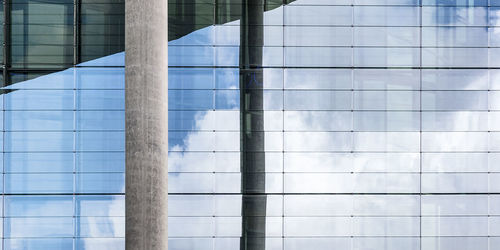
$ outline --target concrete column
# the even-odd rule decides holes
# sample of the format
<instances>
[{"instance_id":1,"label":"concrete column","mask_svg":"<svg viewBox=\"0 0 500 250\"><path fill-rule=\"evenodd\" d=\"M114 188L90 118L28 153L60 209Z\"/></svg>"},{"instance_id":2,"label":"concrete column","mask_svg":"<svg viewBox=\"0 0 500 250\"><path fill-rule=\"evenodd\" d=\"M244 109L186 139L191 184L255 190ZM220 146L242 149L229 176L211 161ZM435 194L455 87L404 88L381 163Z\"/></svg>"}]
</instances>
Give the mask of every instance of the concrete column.
<instances>
[{"instance_id":1,"label":"concrete column","mask_svg":"<svg viewBox=\"0 0 500 250\"><path fill-rule=\"evenodd\" d=\"M167 227L167 190L168 122L168 77L168 21L167 0L126 0L125 13L126 89L125 93L126 109L126 250L163 250L168 248Z\"/></svg>"}]
</instances>

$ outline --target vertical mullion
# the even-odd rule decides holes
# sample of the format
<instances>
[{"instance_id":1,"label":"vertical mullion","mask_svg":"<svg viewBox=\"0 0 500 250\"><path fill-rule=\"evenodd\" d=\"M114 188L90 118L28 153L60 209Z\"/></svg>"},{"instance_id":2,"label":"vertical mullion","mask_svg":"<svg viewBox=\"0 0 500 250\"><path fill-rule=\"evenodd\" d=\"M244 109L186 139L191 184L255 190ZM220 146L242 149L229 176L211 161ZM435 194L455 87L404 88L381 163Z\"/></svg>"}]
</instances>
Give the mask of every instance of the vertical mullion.
<instances>
[{"instance_id":1,"label":"vertical mullion","mask_svg":"<svg viewBox=\"0 0 500 250\"><path fill-rule=\"evenodd\" d=\"M8 52L9 48L8 46L10 39L9 29L10 25L10 13L9 0L3 0L3 9L4 13L3 28L3 39L4 37L3 46L3 69L2 73L4 78L2 85L7 87L7 66L9 61L8 59L9 55ZM2 239L1 246L3 250L5 243L5 204L5 147L3 142L2 144L2 190L2 204L1 202L2 210L2 219L1 223L2 233L1 237ZM5 104L2 100L2 138L5 138Z\"/></svg>"},{"instance_id":2,"label":"vertical mullion","mask_svg":"<svg viewBox=\"0 0 500 250\"><path fill-rule=\"evenodd\" d=\"M213 5L214 3L214 9L213 20L212 25L215 27L216 24L220 24L219 23L218 13L219 3L218 1L220 0L214 0Z\"/></svg>"},{"instance_id":3,"label":"vertical mullion","mask_svg":"<svg viewBox=\"0 0 500 250\"><path fill-rule=\"evenodd\" d=\"M73 202L73 232L72 245L73 249L76 249L76 239L78 232L78 225L77 225L79 221L77 217L76 208L76 177L76 155L75 151L76 139L76 127L75 120L77 115L76 108L76 99L75 101L77 95L76 90L76 82L75 75L76 73L74 68L73 75L73 124L73 179L73 196L72 194ZM79 63L80 54L79 51L79 45L80 41L79 37L80 27L80 0L73 0L73 38L73 67Z\"/></svg>"},{"instance_id":4,"label":"vertical mullion","mask_svg":"<svg viewBox=\"0 0 500 250\"><path fill-rule=\"evenodd\" d=\"M7 86L9 84L8 77L8 73L7 71L9 67L10 57L10 4L10 0L4 0L3 3L4 4L3 9L4 13L3 28L3 33L4 38L3 45L3 79L3 86Z\"/></svg>"},{"instance_id":5,"label":"vertical mullion","mask_svg":"<svg viewBox=\"0 0 500 250\"><path fill-rule=\"evenodd\" d=\"M81 0L73 0L74 1L74 5L73 26L73 65L75 65L79 63L80 59L80 10Z\"/></svg>"}]
</instances>

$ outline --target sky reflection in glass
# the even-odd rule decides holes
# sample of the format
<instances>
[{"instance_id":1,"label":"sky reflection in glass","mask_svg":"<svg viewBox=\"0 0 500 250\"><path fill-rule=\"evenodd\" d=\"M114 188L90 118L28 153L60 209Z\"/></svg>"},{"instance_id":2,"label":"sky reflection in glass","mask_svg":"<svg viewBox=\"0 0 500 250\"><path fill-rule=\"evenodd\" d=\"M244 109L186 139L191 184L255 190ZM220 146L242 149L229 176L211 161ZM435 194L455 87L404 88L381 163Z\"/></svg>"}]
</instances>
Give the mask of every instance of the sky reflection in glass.
<instances>
[{"instance_id":1,"label":"sky reflection in glass","mask_svg":"<svg viewBox=\"0 0 500 250\"><path fill-rule=\"evenodd\" d=\"M439 250L494 249L500 247L500 191L497 161L500 157L500 105L496 102L499 88L497 19L498 7L488 7L486 1L458 1L452 5L433 1L399 1L350 1L301 0L265 13L263 64L266 194L266 249L328 249L333 245L346 249L420 249ZM124 53L117 53L69 69L5 87L12 91L2 95L4 196L4 249L124 249L124 68ZM242 230L241 208L240 133L239 20L222 25L209 26L169 43L169 130L169 190L169 229L171 249L239 249Z\"/></svg>"},{"instance_id":2,"label":"sky reflection in glass","mask_svg":"<svg viewBox=\"0 0 500 250\"><path fill-rule=\"evenodd\" d=\"M500 246L499 236L494 225L498 219L494 208L499 200L495 159L499 145L496 92L497 80L496 7L488 7L488 1L425 2L413 1L354 1L334 2L328 1L300 0L272 11L284 16L284 20L266 24L264 30L264 115L266 168L266 249L330 249L333 244L343 249L428 249L443 250L490 249ZM234 22L201 30L192 43L187 36L171 44L170 89L181 90L177 96L188 103L172 103L170 114L170 151L169 158L171 203L169 204L171 245L175 249L239 249L239 235L225 235L227 231L241 230L241 226L229 218L241 216L241 196L236 193L240 187L239 162L241 145L223 136L223 132L240 131L239 126L216 127L226 119L216 115L243 108L239 106L217 106L217 91L239 87L237 50L232 48L240 43L239 23ZM265 30L280 30L284 36L274 36ZM231 196L230 202L220 205L219 200ZM196 46L188 53L187 44ZM234 96L234 103L238 103L239 96ZM201 34L215 38L201 38ZM235 241L229 245L227 237ZM222 54L228 60L220 60Z\"/></svg>"}]
</instances>

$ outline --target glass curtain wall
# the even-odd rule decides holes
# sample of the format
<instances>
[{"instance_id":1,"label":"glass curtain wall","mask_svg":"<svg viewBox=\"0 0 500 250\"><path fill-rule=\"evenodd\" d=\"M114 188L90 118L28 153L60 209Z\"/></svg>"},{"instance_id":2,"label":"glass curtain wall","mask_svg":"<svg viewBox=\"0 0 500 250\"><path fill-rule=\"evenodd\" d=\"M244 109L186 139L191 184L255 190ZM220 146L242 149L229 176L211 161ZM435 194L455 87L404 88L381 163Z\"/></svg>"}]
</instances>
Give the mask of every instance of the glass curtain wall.
<instances>
[{"instance_id":1,"label":"glass curtain wall","mask_svg":"<svg viewBox=\"0 0 500 250\"><path fill-rule=\"evenodd\" d=\"M500 62L499 2L495 0L458 1L424 0L298 0L294 2L234 0L178 0L169 2L169 193L169 248L182 250L243 249L357 249L490 250L500 248L500 173L496 161L500 156L500 105L498 101ZM2 31L2 138L2 249L123 249L124 224L124 157L124 68L123 39L123 1L119 0L5 0L0 15L5 21Z\"/></svg>"},{"instance_id":2,"label":"glass curtain wall","mask_svg":"<svg viewBox=\"0 0 500 250\"><path fill-rule=\"evenodd\" d=\"M123 53L112 55L124 50L124 0L6 0L1 2L0 17L4 21L1 32L2 54L2 92L0 96L1 110L2 147L1 162L2 176L1 181L2 249L124 249L124 74ZM106 59L96 59L111 55Z\"/></svg>"},{"instance_id":3,"label":"glass curtain wall","mask_svg":"<svg viewBox=\"0 0 500 250\"><path fill-rule=\"evenodd\" d=\"M500 248L500 178L498 164L500 145L499 91L500 61L499 1L421 0L359 0L238 1L191 0L170 2L170 10L184 6L192 12L175 12L182 16L203 9L203 18L191 19L194 25L201 24L205 27L169 42L169 172L169 247L173 249L270 249L293 250L305 249L400 250L487 250ZM262 17L250 10L252 3L261 11Z\"/></svg>"}]
</instances>

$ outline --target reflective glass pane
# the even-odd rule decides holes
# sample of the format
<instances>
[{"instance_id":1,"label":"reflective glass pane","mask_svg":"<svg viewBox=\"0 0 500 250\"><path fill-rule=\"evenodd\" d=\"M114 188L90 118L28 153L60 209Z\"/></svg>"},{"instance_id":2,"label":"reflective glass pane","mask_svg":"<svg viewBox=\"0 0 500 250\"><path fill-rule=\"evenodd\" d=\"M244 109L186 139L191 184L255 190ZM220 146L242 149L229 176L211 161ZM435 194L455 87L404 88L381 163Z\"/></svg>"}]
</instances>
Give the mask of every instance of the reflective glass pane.
<instances>
[{"instance_id":1,"label":"reflective glass pane","mask_svg":"<svg viewBox=\"0 0 500 250\"><path fill-rule=\"evenodd\" d=\"M488 215L488 196L478 195L471 196L463 195L426 195L422 197L422 215L431 216L454 216L467 215L471 216L478 215Z\"/></svg>"},{"instance_id":2,"label":"reflective glass pane","mask_svg":"<svg viewBox=\"0 0 500 250\"><path fill-rule=\"evenodd\" d=\"M285 46L350 46L352 43L352 28L348 27L331 27L297 26L285 26Z\"/></svg>"},{"instance_id":3,"label":"reflective glass pane","mask_svg":"<svg viewBox=\"0 0 500 250\"><path fill-rule=\"evenodd\" d=\"M72 230L73 226L73 217L35 217L33 218L4 218L4 232L6 237L41 237L48 238L69 237L73 236Z\"/></svg>"},{"instance_id":4,"label":"reflective glass pane","mask_svg":"<svg viewBox=\"0 0 500 250\"><path fill-rule=\"evenodd\" d=\"M80 152L75 155L76 159L76 170L79 172L123 172L125 167L125 152Z\"/></svg>"},{"instance_id":5,"label":"reflective glass pane","mask_svg":"<svg viewBox=\"0 0 500 250\"><path fill-rule=\"evenodd\" d=\"M420 21L419 16L419 8L410 7L392 6L354 6L354 25L379 26L418 26Z\"/></svg>"},{"instance_id":6,"label":"reflective glass pane","mask_svg":"<svg viewBox=\"0 0 500 250\"><path fill-rule=\"evenodd\" d=\"M486 90L488 87L488 74L487 70L483 70L479 69L478 70L464 69L454 69L448 70L444 69L436 70L430 69L422 70L422 89L427 90Z\"/></svg>"},{"instance_id":7,"label":"reflective glass pane","mask_svg":"<svg viewBox=\"0 0 500 250\"><path fill-rule=\"evenodd\" d=\"M422 132L422 151L439 152L467 151L488 151L488 132Z\"/></svg>"},{"instance_id":8,"label":"reflective glass pane","mask_svg":"<svg viewBox=\"0 0 500 250\"><path fill-rule=\"evenodd\" d=\"M381 111L373 112L368 111L364 112L354 112L354 119L353 123L355 131L419 131L420 127L420 114L417 112L385 112Z\"/></svg>"},{"instance_id":9,"label":"reflective glass pane","mask_svg":"<svg viewBox=\"0 0 500 250\"><path fill-rule=\"evenodd\" d=\"M125 239L123 238L77 238L75 241L76 249L87 250L120 250L125 248Z\"/></svg>"},{"instance_id":10,"label":"reflective glass pane","mask_svg":"<svg viewBox=\"0 0 500 250\"><path fill-rule=\"evenodd\" d=\"M31 238L33 239L27 238L14 238L12 239L4 239L4 244L3 246L5 250L24 249L42 250L49 249L71 249L73 246L73 239L69 238Z\"/></svg>"},{"instance_id":11,"label":"reflective glass pane","mask_svg":"<svg viewBox=\"0 0 500 250\"><path fill-rule=\"evenodd\" d=\"M285 108L291 110L347 110L351 109L351 101L352 95L350 91L286 91L284 99L285 103Z\"/></svg>"},{"instance_id":12,"label":"reflective glass pane","mask_svg":"<svg viewBox=\"0 0 500 250\"><path fill-rule=\"evenodd\" d=\"M74 110L74 90L18 90L5 95L4 96L4 108L8 110Z\"/></svg>"},{"instance_id":13,"label":"reflective glass pane","mask_svg":"<svg viewBox=\"0 0 500 250\"><path fill-rule=\"evenodd\" d=\"M35 152L73 151L74 149L73 143L74 137L74 132L6 132L4 140L5 141L4 150L11 152L24 152L28 151Z\"/></svg>"},{"instance_id":14,"label":"reflective glass pane","mask_svg":"<svg viewBox=\"0 0 500 250\"><path fill-rule=\"evenodd\" d=\"M108 193L125 193L125 177L123 173L82 173L76 175L76 191L79 193L99 193L103 194Z\"/></svg>"},{"instance_id":15,"label":"reflective glass pane","mask_svg":"<svg viewBox=\"0 0 500 250\"><path fill-rule=\"evenodd\" d=\"M7 173L25 173L56 172L66 172L68 173L73 172L74 166L74 154L70 152L62 153L64 152L48 152L28 153L19 152L15 153L4 153L4 171Z\"/></svg>"},{"instance_id":16,"label":"reflective glass pane","mask_svg":"<svg viewBox=\"0 0 500 250\"><path fill-rule=\"evenodd\" d=\"M345 67L352 66L352 49L345 47L285 47L284 53L285 55L285 66L292 67ZM323 60L316 60L320 58Z\"/></svg>"},{"instance_id":17,"label":"reflective glass pane","mask_svg":"<svg viewBox=\"0 0 500 250\"><path fill-rule=\"evenodd\" d=\"M125 11L124 0L101 0L97 1L93 0L83 0L81 4L81 10L82 20L80 25L81 27L81 39L81 61L86 61L124 51L125 46L124 34L125 32L125 24L124 19Z\"/></svg>"},{"instance_id":18,"label":"reflective glass pane","mask_svg":"<svg viewBox=\"0 0 500 250\"><path fill-rule=\"evenodd\" d=\"M421 219L422 227L422 236L482 236L488 234L488 221L487 217L424 217Z\"/></svg>"},{"instance_id":19,"label":"reflective glass pane","mask_svg":"<svg viewBox=\"0 0 500 250\"><path fill-rule=\"evenodd\" d=\"M422 192L431 193L483 193L488 192L488 175L481 173L426 173L422 175Z\"/></svg>"},{"instance_id":20,"label":"reflective glass pane","mask_svg":"<svg viewBox=\"0 0 500 250\"><path fill-rule=\"evenodd\" d=\"M420 93L415 91L354 91L354 109L359 110L418 110L420 106Z\"/></svg>"},{"instance_id":21,"label":"reflective glass pane","mask_svg":"<svg viewBox=\"0 0 500 250\"><path fill-rule=\"evenodd\" d=\"M4 118L5 130L12 130L16 131L23 130L43 130L47 131L54 130L60 131L61 130L74 130L74 111L6 111L4 114Z\"/></svg>"},{"instance_id":22,"label":"reflective glass pane","mask_svg":"<svg viewBox=\"0 0 500 250\"><path fill-rule=\"evenodd\" d=\"M19 0L14 0L11 5L11 60L14 67L48 68L53 67L64 67L73 63L73 14L74 8L72 0L51 1L46 2ZM30 18L24 18L29 15Z\"/></svg>"},{"instance_id":23,"label":"reflective glass pane","mask_svg":"<svg viewBox=\"0 0 500 250\"><path fill-rule=\"evenodd\" d=\"M488 112L462 111L458 112L422 112L422 130L425 131L488 131Z\"/></svg>"},{"instance_id":24,"label":"reflective glass pane","mask_svg":"<svg viewBox=\"0 0 500 250\"><path fill-rule=\"evenodd\" d=\"M31 217L54 216L74 216L73 201L72 197L68 196L9 196L4 198L5 205L5 213L4 211L6 217Z\"/></svg>"},{"instance_id":25,"label":"reflective glass pane","mask_svg":"<svg viewBox=\"0 0 500 250\"><path fill-rule=\"evenodd\" d=\"M488 48L422 48L422 66L433 67L488 67Z\"/></svg>"},{"instance_id":26,"label":"reflective glass pane","mask_svg":"<svg viewBox=\"0 0 500 250\"><path fill-rule=\"evenodd\" d=\"M77 88L82 89L125 89L125 79L124 68L114 68L110 67L104 68L98 68L94 67L90 68L80 67L75 69L76 77L76 82Z\"/></svg>"},{"instance_id":27,"label":"reflective glass pane","mask_svg":"<svg viewBox=\"0 0 500 250\"><path fill-rule=\"evenodd\" d=\"M419 46L420 34L419 29L415 27L354 27L354 45L359 46Z\"/></svg>"},{"instance_id":28,"label":"reflective glass pane","mask_svg":"<svg viewBox=\"0 0 500 250\"><path fill-rule=\"evenodd\" d=\"M485 153L423 153L422 156L422 171L425 172L488 172L488 155Z\"/></svg>"},{"instance_id":29,"label":"reflective glass pane","mask_svg":"<svg viewBox=\"0 0 500 250\"><path fill-rule=\"evenodd\" d=\"M286 69L284 73L285 77L285 89L352 89L352 74L351 70L335 69L301 69L289 68L291 69Z\"/></svg>"},{"instance_id":30,"label":"reflective glass pane","mask_svg":"<svg viewBox=\"0 0 500 250\"><path fill-rule=\"evenodd\" d=\"M115 237L125 237L125 217L77 217L78 226L77 230L79 238L80 237L105 238L108 237L110 238Z\"/></svg>"},{"instance_id":31,"label":"reflective glass pane","mask_svg":"<svg viewBox=\"0 0 500 250\"><path fill-rule=\"evenodd\" d=\"M37 194L42 193L46 194L63 193L73 193L73 182L74 177L73 174L64 173L58 173L56 174L5 174L5 193L20 194Z\"/></svg>"},{"instance_id":32,"label":"reflective glass pane","mask_svg":"<svg viewBox=\"0 0 500 250\"><path fill-rule=\"evenodd\" d=\"M283 121L285 131L348 131L352 130L352 113L344 111L285 111L284 114L284 123Z\"/></svg>"},{"instance_id":33,"label":"reflective glass pane","mask_svg":"<svg viewBox=\"0 0 500 250\"><path fill-rule=\"evenodd\" d=\"M77 98L77 108L84 110L121 110L125 109L125 92L122 90L80 90L76 92Z\"/></svg>"},{"instance_id":34,"label":"reflective glass pane","mask_svg":"<svg viewBox=\"0 0 500 250\"><path fill-rule=\"evenodd\" d=\"M425 5L422 9L422 25L427 26L484 26L488 24L488 18L487 16L488 12L486 7L454 7L450 6L442 7L426 7Z\"/></svg>"},{"instance_id":35,"label":"reflective glass pane","mask_svg":"<svg viewBox=\"0 0 500 250\"><path fill-rule=\"evenodd\" d=\"M422 27L422 46L439 47L488 47L488 30L483 27L479 27L475 28L471 27Z\"/></svg>"},{"instance_id":36,"label":"reflective glass pane","mask_svg":"<svg viewBox=\"0 0 500 250\"><path fill-rule=\"evenodd\" d=\"M488 91L422 91L422 110L488 110L488 97L487 99Z\"/></svg>"},{"instance_id":37,"label":"reflective glass pane","mask_svg":"<svg viewBox=\"0 0 500 250\"><path fill-rule=\"evenodd\" d=\"M354 89L379 90L418 90L420 87L420 73L418 70L398 69L355 69L353 73L354 77Z\"/></svg>"},{"instance_id":38,"label":"reflective glass pane","mask_svg":"<svg viewBox=\"0 0 500 250\"><path fill-rule=\"evenodd\" d=\"M395 67L405 67L418 66L420 63L420 50L416 48L354 48L354 66L361 67L382 67L386 66Z\"/></svg>"},{"instance_id":39,"label":"reflective glass pane","mask_svg":"<svg viewBox=\"0 0 500 250\"><path fill-rule=\"evenodd\" d=\"M124 151L125 147L125 136L123 131L115 132L117 131L103 131L91 132L88 131L84 132L80 132L76 134L76 146L77 150L82 151Z\"/></svg>"},{"instance_id":40,"label":"reflective glass pane","mask_svg":"<svg viewBox=\"0 0 500 250\"><path fill-rule=\"evenodd\" d=\"M79 216L111 216L115 217L120 216L125 216L125 200L123 195L84 195L80 196L76 196L76 214Z\"/></svg>"},{"instance_id":41,"label":"reflective glass pane","mask_svg":"<svg viewBox=\"0 0 500 250\"><path fill-rule=\"evenodd\" d=\"M285 25L350 25L352 22L352 7L348 6L297 6L291 5L285 7Z\"/></svg>"}]
</instances>

